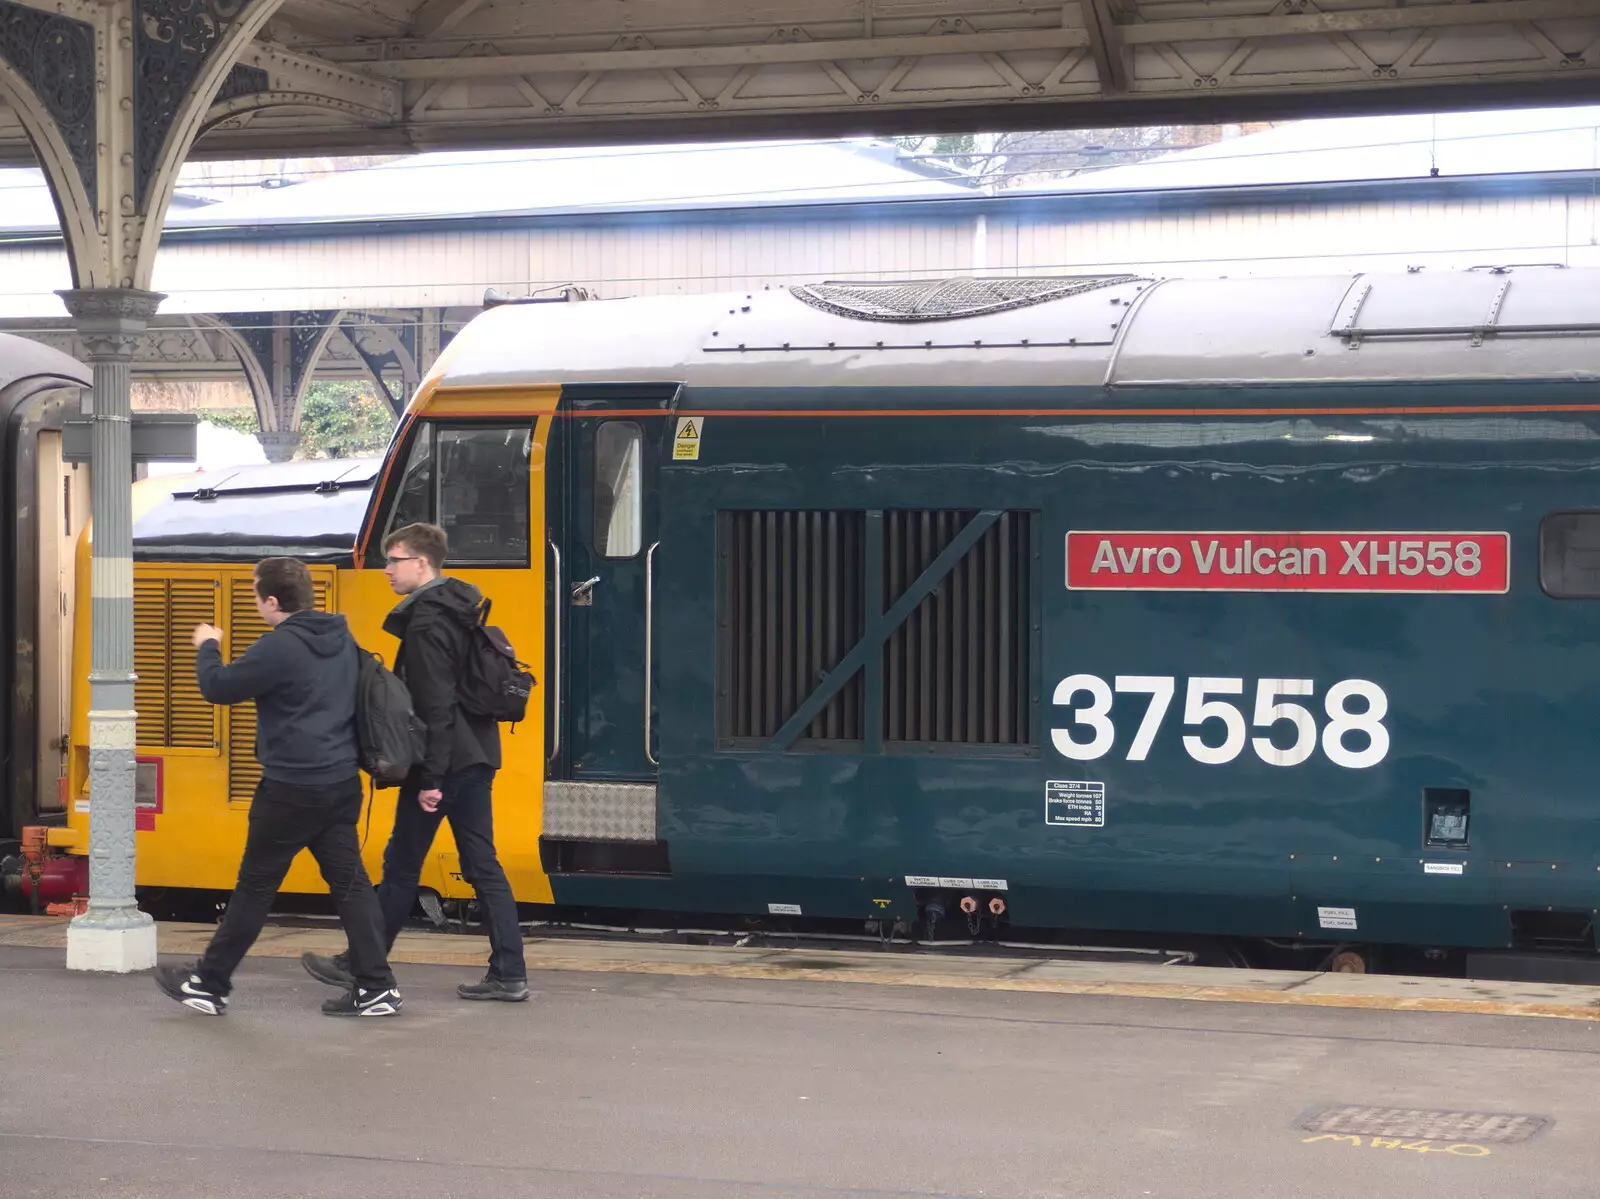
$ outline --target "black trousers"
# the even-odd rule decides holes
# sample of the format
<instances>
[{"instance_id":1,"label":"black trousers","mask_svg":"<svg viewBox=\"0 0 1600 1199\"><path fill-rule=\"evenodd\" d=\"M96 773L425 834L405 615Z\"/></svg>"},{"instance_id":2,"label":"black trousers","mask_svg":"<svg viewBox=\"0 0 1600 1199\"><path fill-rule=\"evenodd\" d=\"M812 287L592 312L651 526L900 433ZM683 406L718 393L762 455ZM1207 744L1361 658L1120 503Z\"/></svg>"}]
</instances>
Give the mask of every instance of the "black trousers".
<instances>
[{"instance_id":1,"label":"black trousers","mask_svg":"<svg viewBox=\"0 0 1600 1199\"><path fill-rule=\"evenodd\" d=\"M248 834L236 885L221 922L196 970L205 986L225 996L231 989L231 976L262 931L272 903L297 853L309 849L330 889L337 912L349 940L349 963L357 984L366 990L393 987L383 934L383 915L360 856L357 828L364 792L358 775L347 780L330 785L296 785L265 779L258 784L249 815Z\"/></svg>"},{"instance_id":2,"label":"black trousers","mask_svg":"<svg viewBox=\"0 0 1600 1199\"><path fill-rule=\"evenodd\" d=\"M443 799L434 813L424 812L416 800L420 790L414 783L403 786L398 797L394 829L385 851L383 877L376 891L387 945L391 947L415 904L421 870L441 821L449 820L459 854L463 876L476 893L490 940L489 974L508 982L526 979L524 948L514 895L495 851L492 817L492 787L495 771L484 764L447 776L442 782Z\"/></svg>"}]
</instances>

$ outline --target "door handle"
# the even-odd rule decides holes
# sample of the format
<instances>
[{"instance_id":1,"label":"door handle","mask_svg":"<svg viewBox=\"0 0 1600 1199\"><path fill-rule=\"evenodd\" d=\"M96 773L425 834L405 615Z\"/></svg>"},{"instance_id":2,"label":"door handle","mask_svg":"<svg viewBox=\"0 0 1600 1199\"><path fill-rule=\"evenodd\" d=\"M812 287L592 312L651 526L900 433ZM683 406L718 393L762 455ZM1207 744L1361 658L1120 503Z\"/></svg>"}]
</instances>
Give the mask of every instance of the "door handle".
<instances>
[{"instance_id":1,"label":"door handle","mask_svg":"<svg viewBox=\"0 0 1600 1199\"><path fill-rule=\"evenodd\" d=\"M651 748L653 687L653 559L660 542L655 542L649 548L646 555L645 609L644 710L643 714L644 746L646 757L652 765L660 765Z\"/></svg>"},{"instance_id":2,"label":"door handle","mask_svg":"<svg viewBox=\"0 0 1600 1199\"><path fill-rule=\"evenodd\" d=\"M562 638L561 625L564 618L558 609L552 615L553 646L554 656L552 679L547 686L552 695L551 744L548 756L550 762L555 762L560 753L562 713ZM562 564L560 551L553 539L547 542L554 561L553 595L559 595L562 588Z\"/></svg>"},{"instance_id":3,"label":"door handle","mask_svg":"<svg viewBox=\"0 0 1600 1199\"><path fill-rule=\"evenodd\" d=\"M573 584L570 593L571 602L575 606L592 606L594 587L601 581L599 576L595 576L585 581Z\"/></svg>"}]
</instances>

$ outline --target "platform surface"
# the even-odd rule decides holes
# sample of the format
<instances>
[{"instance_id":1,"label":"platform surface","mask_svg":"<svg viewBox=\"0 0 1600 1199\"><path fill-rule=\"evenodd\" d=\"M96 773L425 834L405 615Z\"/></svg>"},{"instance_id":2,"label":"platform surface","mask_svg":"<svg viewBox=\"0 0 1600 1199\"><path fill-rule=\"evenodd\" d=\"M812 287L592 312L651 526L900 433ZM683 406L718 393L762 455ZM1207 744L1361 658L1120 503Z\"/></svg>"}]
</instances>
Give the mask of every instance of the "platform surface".
<instances>
[{"instance_id":1,"label":"platform surface","mask_svg":"<svg viewBox=\"0 0 1600 1199\"><path fill-rule=\"evenodd\" d=\"M1600 1009L1590 988L923 955L529 939L534 998L524 1005L462 1003L453 986L480 973L485 947L478 938L406 933L394 956L408 1007L395 1021L331 1020L317 1011L327 995L294 961L303 948L336 948L334 930L272 928L238 974L232 1010L221 1020L194 1015L159 994L149 977L67 973L58 921L0 920L0 995L8 1084L0 1090L0 1194L67 1197L582 1196L1164 1197L1175 1199L1449 1195L1454 1199L1593 1197L1600 1163ZM210 929L169 924L160 930L165 961L194 955Z\"/></svg>"}]
</instances>

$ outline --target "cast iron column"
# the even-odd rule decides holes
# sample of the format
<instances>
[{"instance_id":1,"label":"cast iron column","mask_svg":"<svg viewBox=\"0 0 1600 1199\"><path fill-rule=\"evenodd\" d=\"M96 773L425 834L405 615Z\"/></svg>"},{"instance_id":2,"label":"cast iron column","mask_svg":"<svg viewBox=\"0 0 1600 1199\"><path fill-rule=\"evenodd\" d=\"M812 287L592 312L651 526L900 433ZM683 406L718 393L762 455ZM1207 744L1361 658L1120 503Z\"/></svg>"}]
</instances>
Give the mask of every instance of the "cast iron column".
<instances>
[{"instance_id":1,"label":"cast iron column","mask_svg":"<svg viewBox=\"0 0 1600 1199\"><path fill-rule=\"evenodd\" d=\"M156 928L135 902L136 713L134 709L134 599L131 525L132 521L131 368L136 342L165 296L135 289L92 289L60 292L74 320L93 371L91 655L89 733L90 755L90 898L87 912L73 919L68 942L68 969L128 971L147 969L156 965Z\"/></svg>"}]
</instances>

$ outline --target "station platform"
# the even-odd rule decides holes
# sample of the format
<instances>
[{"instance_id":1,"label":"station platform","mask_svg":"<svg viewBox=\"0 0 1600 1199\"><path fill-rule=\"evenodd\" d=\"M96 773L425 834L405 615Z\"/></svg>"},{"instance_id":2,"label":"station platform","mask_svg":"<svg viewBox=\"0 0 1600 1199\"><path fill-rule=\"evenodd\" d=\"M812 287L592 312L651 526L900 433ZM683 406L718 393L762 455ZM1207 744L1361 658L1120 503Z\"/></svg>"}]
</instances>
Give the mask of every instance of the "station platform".
<instances>
[{"instance_id":1,"label":"station platform","mask_svg":"<svg viewBox=\"0 0 1600 1199\"><path fill-rule=\"evenodd\" d=\"M0 996L8 1085L0 1089L0 1192L10 1197L220 1195L250 1199L292 1196L682 1196L1153 1197L1172 1199L1449 1195L1454 1199L1553 1199L1591 1195L1600 1115L1592 1098L1600 1048L1600 992L1588 987L864 950L691 945L529 937L531 1001L522 1005L461 1003L453 986L480 974L487 942L476 936L407 932L393 954L407 1008L399 1020L337 1021L318 1014L327 990L302 973L298 954L341 947L336 928L270 927L238 974L230 1014L217 1020L186 1011L158 993L148 976L77 975L64 970L65 920L0 918ZM195 956L212 926L165 924L159 930L164 961Z\"/></svg>"}]
</instances>

